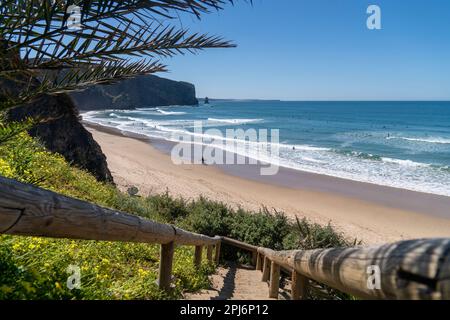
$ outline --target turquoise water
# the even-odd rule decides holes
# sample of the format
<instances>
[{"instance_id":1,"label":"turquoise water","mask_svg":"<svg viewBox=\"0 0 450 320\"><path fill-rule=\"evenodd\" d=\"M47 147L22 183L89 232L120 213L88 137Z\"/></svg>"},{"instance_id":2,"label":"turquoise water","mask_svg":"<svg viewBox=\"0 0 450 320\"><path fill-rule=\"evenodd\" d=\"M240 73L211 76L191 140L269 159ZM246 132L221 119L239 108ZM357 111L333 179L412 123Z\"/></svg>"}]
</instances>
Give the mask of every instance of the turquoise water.
<instances>
[{"instance_id":1,"label":"turquoise water","mask_svg":"<svg viewBox=\"0 0 450 320\"><path fill-rule=\"evenodd\" d=\"M227 129L280 129L280 151L278 160L280 165L295 169L366 182L443 195L450 196L450 102L291 102L269 101L227 101L223 100L196 107L179 106L128 110L110 110L87 113L83 115L84 119L96 123L146 135L153 138L173 140L173 132L193 133L193 121L202 121L204 129L214 128L223 132ZM255 149L254 157L258 156Z\"/></svg>"}]
</instances>

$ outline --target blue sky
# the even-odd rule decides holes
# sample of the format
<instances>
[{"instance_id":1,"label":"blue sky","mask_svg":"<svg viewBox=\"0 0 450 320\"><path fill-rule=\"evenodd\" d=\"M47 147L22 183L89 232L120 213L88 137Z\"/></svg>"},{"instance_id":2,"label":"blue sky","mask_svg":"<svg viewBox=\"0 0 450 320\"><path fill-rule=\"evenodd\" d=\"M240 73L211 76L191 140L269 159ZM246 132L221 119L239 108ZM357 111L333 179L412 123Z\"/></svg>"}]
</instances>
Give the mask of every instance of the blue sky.
<instances>
[{"instance_id":1,"label":"blue sky","mask_svg":"<svg viewBox=\"0 0 450 320\"><path fill-rule=\"evenodd\" d=\"M295 100L450 100L450 0L254 0L253 6L238 1L237 5L228 7L223 11L205 16L201 21L191 18L182 18L183 26L192 30L221 35L239 45L234 49L214 49L201 52L197 55L178 56L167 61L171 73L159 75L173 79L195 83L198 97L229 98L245 99L249 98ZM382 30L368 30L366 26L367 8L371 4L380 5L382 12Z\"/></svg>"}]
</instances>

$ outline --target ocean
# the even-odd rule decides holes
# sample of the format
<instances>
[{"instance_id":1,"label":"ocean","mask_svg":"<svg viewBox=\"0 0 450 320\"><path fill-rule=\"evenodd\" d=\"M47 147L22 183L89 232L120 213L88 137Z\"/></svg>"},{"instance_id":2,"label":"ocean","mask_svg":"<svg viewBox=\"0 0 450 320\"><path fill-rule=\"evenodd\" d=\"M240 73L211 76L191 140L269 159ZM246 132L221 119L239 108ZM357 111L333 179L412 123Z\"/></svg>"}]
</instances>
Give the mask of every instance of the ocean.
<instances>
[{"instance_id":1,"label":"ocean","mask_svg":"<svg viewBox=\"0 0 450 320\"><path fill-rule=\"evenodd\" d=\"M305 102L220 100L212 102L208 105L201 103L198 107L182 106L140 108L133 110L115 110L93 111L82 114L84 120L124 131L142 134L154 139L173 140L173 133L193 134L194 121L202 121L204 130L213 128L225 133L225 129L279 129L279 155L276 160L281 166L293 169L371 183L446 196L450 196L450 102ZM257 158L258 154L256 146L255 151L251 156ZM241 141L243 146L249 147L248 143Z\"/></svg>"}]
</instances>

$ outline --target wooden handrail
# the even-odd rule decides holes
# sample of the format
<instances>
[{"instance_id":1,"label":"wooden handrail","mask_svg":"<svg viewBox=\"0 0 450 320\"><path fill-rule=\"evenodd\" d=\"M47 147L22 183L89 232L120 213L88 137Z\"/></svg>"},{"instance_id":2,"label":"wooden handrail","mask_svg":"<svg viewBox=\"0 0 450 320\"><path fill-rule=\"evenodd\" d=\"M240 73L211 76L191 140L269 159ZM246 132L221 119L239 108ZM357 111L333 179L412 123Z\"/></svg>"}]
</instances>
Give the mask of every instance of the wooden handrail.
<instances>
[{"instance_id":1,"label":"wooden handrail","mask_svg":"<svg viewBox=\"0 0 450 320\"><path fill-rule=\"evenodd\" d=\"M159 283L161 289L169 291L171 278L174 249L176 244L195 246L194 264L200 264L204 247L207 251L208 261L218 263L220 252L221 242L251 252L256 269L263 271L262 281L270 280L270 297L278 297L280 271L291 272L292 299L307 299L310 279L360 298L371 299L450 299L450 239L434 239L412 240L366 248L362 247L335 249L276 251L247 244L243 242L224 237L210 237L186 231L171 225L164 224L60 195L46 190L5 178L0 176L0 233L29 236L41 236L59 238L155 243L161 244L161 253ZM211 257L214 250L211 246L215 246L215 258ZM380 280L378 288L376 279Z\"/></svg>"},{"instance_id":2,"label":"wooden handrail","mask_svg":"<svg viewBox=\"0 0 450 320\"><path fill-rule=\"evenodd\" d=\"M170 283L174 250L174 245L189 245L196 246L196 264L202 256L202 247L216 246L216 254L220 252L221 237L210 237L186 231L171 225L160 223L129 214L105 208L26 184L9 179L0 176L0 233L13 235L36 236L90 240L116 241L161 244L161 253L159 283L160 288L166 290L170 288ZM209 254L208 258L213 259ZM214 260L218 262L218 257Z\"/></svg>"},{"instance_id":3,"label":"wooden handrail","mask_svg":"<svg viewBox=\"0 0 450 320\"><path fill-rule=\"evenodd\" d=\"M221 241L219 237L212 238L207 236L189 232L171 225L160 223L137 216L101 207L87 202L64 196L53 192L5 178L0 176L0 233L4 233L16 235L37 236L91 240L119 241L166 244L172 242L183 245L214 245Z\"/></svg>"},{"instance_id":4,"label":"wooden handrail","mask_svg":"<svg viewBox=\"0 0 450 320\"><path fill-rule=\"evenodd\" d=\"M380 246L331 249L280 251L275 251L264 248L259 248L258 253L278 265L292 268L296 275L292 277L303 282L307 278L363 299L450 299L450 239L423 239L404 241ZM377 287L377 278L380 282ZM292 285L297 286L297 282Z\"/></svg>"},{"instance_id":5,"label":"wooden handrail","mask_svg":"<svg viewBox=\"0 0 450 320\"><path fill-rule=\"evenodd\" d=\"M450 239L423 239L404 241L380 246L307 250L277 251L261 247L257 249L256 269L262 271L262 281L269 281L269 296L275 298L279 284L280 270L291 274L292 283L291 294L293 299L303 299L307 298L310 280L327 285L342 292L364 299L438 299L445 300L450 299ZM254 246L235 240L226 238L224 242L249 251L254 251Z\"/></svg>"},{"instance_id":6,"label":"wooden handrail","mask_svg":"<svg viewBox=\"0 0 450 320\"><path fill-rule=\"evenodd\" d=\"M245 243L245 242L240 241L226 237L221 237L223 243L245 250L249 252L256 253L258 252L259 247Z\"/></svg>"}]
</instances>

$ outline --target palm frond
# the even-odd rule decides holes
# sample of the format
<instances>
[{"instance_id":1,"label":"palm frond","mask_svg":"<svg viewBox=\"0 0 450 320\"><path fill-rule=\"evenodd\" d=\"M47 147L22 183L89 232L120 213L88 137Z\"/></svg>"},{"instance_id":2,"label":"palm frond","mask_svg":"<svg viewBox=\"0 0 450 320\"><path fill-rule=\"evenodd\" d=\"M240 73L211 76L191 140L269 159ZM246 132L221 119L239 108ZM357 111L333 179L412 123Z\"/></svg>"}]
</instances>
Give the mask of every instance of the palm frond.
<instances>
[{"instance_id":1,"label":"palm frond","mask_svg":"<svg viewBox=\"0 0 450 320\"><path fill-rule=\"evenodd\" d=\"M63 73L55 72L47 72L40 77L38 82L32 80L36 78L32 75L17 82L21 89L19 94L15 95L11 95L3 94L3 100L0 100L0 111L2 111L29 102L44 94L54 95L74 91L78 91L90 86L98 84L112 84L118 81L137 76L158 72L165 71L165 66L159 63L140 61L135 62L125 61L108 61L95 65L82 65L77 69L72 68Z\"/></svg>"},{"instance_id":2,"label":"palm frond","mask_svg":"<svg viewBox=\"0 0 450 320\"><path fill-rule=\"evenodd\" d=\"M177 54L192 53L209 48L227 48L235 46L221 37L198 33L191 33L187 30L171 26L171 21L181 13L192 14L198 18L203 14L222 9L227 3L234 4L233 0L59 0L3 0L0 9L0 78L17 81L21 92L0 92L0 111L31 101L42 94L57 94L75 90L80 90L94 84L107 84L138 75L165 71L166 67L159 60L164 57L170 57ZM75 16L78 23L77 28L70 28ZM34 79L39 79L38 85Z\"/></svg>"}]
</instances>

